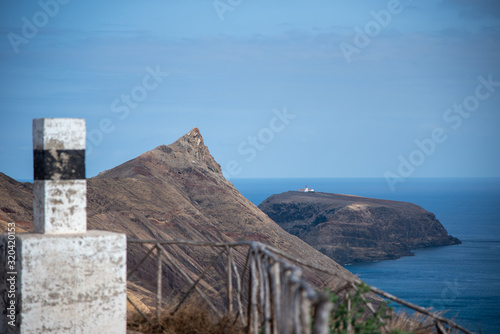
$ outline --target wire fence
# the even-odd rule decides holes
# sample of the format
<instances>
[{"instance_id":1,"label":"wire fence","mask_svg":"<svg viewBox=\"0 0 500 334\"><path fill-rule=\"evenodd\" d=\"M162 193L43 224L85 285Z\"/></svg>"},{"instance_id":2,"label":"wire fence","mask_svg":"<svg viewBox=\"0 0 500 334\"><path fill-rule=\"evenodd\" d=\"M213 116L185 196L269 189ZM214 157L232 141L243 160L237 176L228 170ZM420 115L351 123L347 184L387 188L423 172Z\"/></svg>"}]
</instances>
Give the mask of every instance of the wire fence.
<instances>
[{"instance_id":1,"label":"wire fence","mask_svg":"<svg viewBox=\"0 0 500 334\"><path fill-rule=\"evenodd\" d=\"M348 318L356 314L354 307L365 310L359 317L360 322L369 315L377 318L385 332L390 332L388 320L382 318L378 308L390 301L403 306L420 316L418 324L412 324L412 328L427 329L427 332L448 333L453 332L471 334L471 332L452 321L432 311L405 301L374 287L364 285L359 279L348 277L337 271L300 259L295 258L276 248L257 242L237 242L233 243L174 240L167 241L128 239L129 251L144 253L141 260L133 264L126 277L131 282L135 274L154 283L148 288L156 293L154 299L154 309L156 314L145 312L131 298L127 297L129 303L152 325L155 315L158 320L167 307L170 314L175 314L195 293L204 301L213 314L219 317L229 314L245 328L248 333L270 333L274 334L289 333L310 333L317 334L330 333L334 311L344 307L343 311ZM332 292L319 292L314 290L304 277L303 270L313 271L341 282ZM353 318L340 325L346 334L355 333L355 322ZM156 267L156 274L139 269L147 264L150 269ZM336 300L332 300L332 295L340 297ZM200 267L200 257L204 258ZM356 306L360 302L362 307Z\"/></svg>"}]
</instances>

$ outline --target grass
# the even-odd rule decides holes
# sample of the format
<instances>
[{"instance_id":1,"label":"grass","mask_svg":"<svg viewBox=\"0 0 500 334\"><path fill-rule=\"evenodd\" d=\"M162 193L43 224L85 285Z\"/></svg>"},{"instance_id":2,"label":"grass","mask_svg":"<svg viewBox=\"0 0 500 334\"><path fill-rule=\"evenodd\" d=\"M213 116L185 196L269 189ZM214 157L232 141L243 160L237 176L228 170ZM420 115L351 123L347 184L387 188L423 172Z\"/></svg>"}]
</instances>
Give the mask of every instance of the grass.
<instances>
[{"instance_id":1,"label":"grass","mask_svg":"<svg viewBox=\"0 0 500 334\"><path fill-rule=\"evenodd\" d=\"M212 315L203 304L195 302L190 302L179 309L176 313L172 315L170 309L164 312L158 321L154 315L148 314L149 318L152 319L152 325L138 313L132 315L127 324L128 330L136 331L145 334L183 334L187 333L200 334L241 334L245 333L239 321L232 316L227 315L219 319Z\"/></svg>"},{"instance_id":2,"label":"grass","mask_svg":"<svg viewBox=\"0 0 500 334\"><path fill-rule=\"evenodd\" d=\"M346 294L341 298L333 293L329 295L334 306L330 315L329 334L344 334L348 332L348 328L355 334L380 334L384 333L397 334L418 334L437 333L433 319L429 316L417 313L411 315L405 312L396 313L384 303L377 305L375 312L369 311L366 306L363 294L368 292L368 286L361 283L356 290ZM173 309L166 309L158 320L154 314L148 314L152 324L138 313L133 313L127 323L128 330L146 334L182 334L186 333L201 334L241 334L246 333L246 329L241 324L240 320L231 315L226 315L219 319L211 313L206 305L200 300L192 298L173 314ZM457 333L453 330L444 330L448 333Z\"/></svg>"},{"instance_id":3,"label":"grass","mask_svg":"<svg viewBox=\"0 0 500 334\"><path fill-rule=\"evenodd\" d=\"M151 314L148 315L152 322L152 326L142 316L137 313L133 314L127 324L128 330L135 331L145 334L183 334L187 333L200 334L241 334L246 333L239 320L227 315L219 319L210 314L207 308L203 307L200 303L191 302L172 315L167 311L163 313L159 321ZM404 312L398 314L394 314L389 318L384 319L390 334L410 334L408 333L420 334L435 333L433 326L432 320L425 316L420 314L416 314L410 315ZM373 333L388 333L381 327L373 330L362 326L355 332L360 334ZM345 333L345 327L341 330L336 329L332 325L330 333Z\"/></svg>"}]
</instances>

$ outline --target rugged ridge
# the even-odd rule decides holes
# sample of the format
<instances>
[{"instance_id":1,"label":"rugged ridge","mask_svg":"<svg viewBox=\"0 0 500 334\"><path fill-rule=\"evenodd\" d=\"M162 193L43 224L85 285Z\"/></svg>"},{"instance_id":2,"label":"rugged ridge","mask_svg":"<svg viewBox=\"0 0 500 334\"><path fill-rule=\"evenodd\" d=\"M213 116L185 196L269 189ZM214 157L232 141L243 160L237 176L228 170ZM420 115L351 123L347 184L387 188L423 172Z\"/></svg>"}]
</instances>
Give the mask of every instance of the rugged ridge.
<instances>
[{"instance_id":1,"label":"rugged ridge","mask_svg":"<svg viewBox=\"0 0 500 334\"><path fill-rule=\"evenodd\" d=\"M286 232L254 205L240 194L222 174L221 167L210 154L198 129L195 128L169 146L162 145L116 167L87 180L87 202L88 228L125 233L129 238L170 240L175 239L222 241L256 240L271 245L292 255L335 270L346 276L355 277L330 258L322 254L298 238ZM20 183L0 174L0 231L6 231L6 222L14 220L28 231L32 230L32 207L33 197L31 184ZM152 305L155 288L156 260L151 258L144 262L128 287L137 304ZM188 272L201 269L216 256L217 251L211 249L171 247L176 262ZM165 262L163 274L167 276L164 297L180 291L185 285L183 278L171 273L172 264ZM304 275L312 285L318 288L338 286L340 279L305 270ZM129 245L127 262L129 269L139 262L144 254L144 245ZM235 262L244 263L244 254L235 253ZM214 286L220 286L208 273L205 280Z\"/></svg>"},{"instance_id":2,"label":"rugged ridge","mask_svg":"<svg viewBox=\"0 0 500 334\"><path fill-rule=\"evenodd\" d=\"M356 196L325 193L308 193L293 191L273 195L262 202L258 207L272 219L287 231L297 236L324 254L342 264L392 259L412 255L411 250L427 247L450 245L462 243L457 239L449 235L435 215L412 203L368 198Z\"/></svg>"}]
</instances>

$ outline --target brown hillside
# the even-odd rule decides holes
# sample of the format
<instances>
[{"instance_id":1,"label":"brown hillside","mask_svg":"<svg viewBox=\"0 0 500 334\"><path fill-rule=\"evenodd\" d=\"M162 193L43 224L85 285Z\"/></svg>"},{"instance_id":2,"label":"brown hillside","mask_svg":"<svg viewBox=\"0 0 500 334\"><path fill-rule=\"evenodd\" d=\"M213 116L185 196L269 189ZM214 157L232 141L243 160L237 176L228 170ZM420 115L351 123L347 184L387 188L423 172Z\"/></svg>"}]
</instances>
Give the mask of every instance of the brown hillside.
<instances>
[{"instance_id":1,"label":"brown hillside","mask_svg":"<svg viewBox=\"0 0 500 334\"><path fill-rule=\"evenodd\" d=\"M7 231L7 223L12 221L16 222L16 231L19 232L31 231L33 227L33 202L32 183L22 183L15 180L0 172L0 232Z\"/></svg>"},{"instance_id":2,"label":"brown hillside","mask_svg":"<svg viewBox=\"0 0 500 334\"><path fill-rule=\"evenodd\" d=\"M237 191L232 184L223 177L220 166L210 154L199 131L196 127L171 145L162 145L116 167L88 180L88 228L126 233L129 238L170 240L177 239L219 241L257 240L285 251L298 258L304 259L338 271L347 276L354 277L348 271L295 236L289 234ZM20 225L32 220L32 194L30 185L20 183L4 176L0 180L0 220L15 220ZM178 264L188 272L198 272L215 257L215 251L208 248L181 248L174 245L171 249ZM136 297L146 304L152 304L150 291L155 291L156 260L150 258L140 269L129 288L135 291ZM184 280L174 273L169 264L165 263L163 274L166 278L164 296L171 295L185 286ZM311 284L319 288L336 285L332 278L306 271L305 275ZM128 263L129 269L140 260L145 246L133 245L128 248ZM236 254L235 259L239 264L246 261L242 254ZM208 275L206 279L207 284L216 285L215 279Z\"/></svg>"}]
</instances>

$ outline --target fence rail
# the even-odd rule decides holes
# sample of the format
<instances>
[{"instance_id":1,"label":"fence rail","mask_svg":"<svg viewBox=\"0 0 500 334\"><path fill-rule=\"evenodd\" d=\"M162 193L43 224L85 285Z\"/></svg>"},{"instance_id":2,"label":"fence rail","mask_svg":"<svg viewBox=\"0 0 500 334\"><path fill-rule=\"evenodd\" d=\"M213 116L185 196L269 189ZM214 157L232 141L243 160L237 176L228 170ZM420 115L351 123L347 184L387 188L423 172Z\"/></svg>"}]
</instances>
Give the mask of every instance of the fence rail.
<instances>
[{"instance_id":1,"label":"fence rail","mask_svg":"<svg viewBox=\"0 0 500 334\"><path fill-rule=\"evenodd\" d=\"M303 277L302 268L316 271L332 277L339 277L343 283L334 293L346 301L350 309L349 299L361 284L360 280L343 275L339 272L307 261L295 258L276 248L257 242L237 242L233 243L174 240L169 241L128 239L129 248L133 245L141 245L145 252L143 258L127 273L127 280L143 265L145 261L156 255L156 296L155 300L156 318L160 318L165 303L163 273L163 268L166 264L184 280L186 286L181 296L168 300L170 313L174 314L195 292L201 297L215 315L222 317L224 310L242 324L252 334L263 332L267 334L296 333L330 333L330 314L335 305L326 292L316 292ZM429 310L405 301L374 287L368 287L368 292L399 304L424 316L428 319L426 326L432 326L437 333L447 333L451 330L471 334L467 329ZM172 247L184 247L191 249L205 247L215 250L213 258L204 268L196 273L175 261ZM365 294L361 296L365 309L377 316L376 303ZM152 325L152 319L139 308L129 297L128 299L132 306ZM346 333L354 333L352 326L348 324ZM390 331L384 323L385 331ZM240 260L239 267L235 257Z\"/></svg>"}]
</instances>

